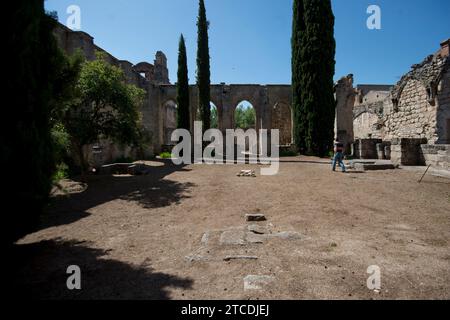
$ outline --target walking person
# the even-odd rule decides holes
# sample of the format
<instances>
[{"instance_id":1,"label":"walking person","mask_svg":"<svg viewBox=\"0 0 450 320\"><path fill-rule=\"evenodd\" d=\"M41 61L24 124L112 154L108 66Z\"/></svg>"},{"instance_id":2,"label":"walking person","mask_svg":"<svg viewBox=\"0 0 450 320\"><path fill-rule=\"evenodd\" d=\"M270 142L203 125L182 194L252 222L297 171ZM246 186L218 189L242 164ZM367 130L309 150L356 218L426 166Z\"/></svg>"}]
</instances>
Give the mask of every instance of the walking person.
<instances>
[{"instance_id":1,"label":"walking person","mask_svg":"<svg viewBox=\"0 0 450 320\"><path fill-rule=\"evenodd\" d=\"M336 170L336 166L338 163L341 168L343 173L347 172L346 171L345 165L343 161L344 159L344 144L340 142L338 138L337 137L334 146L334 155L332 165L332 170L334 171Z\"/></svg>"}]
</instances>

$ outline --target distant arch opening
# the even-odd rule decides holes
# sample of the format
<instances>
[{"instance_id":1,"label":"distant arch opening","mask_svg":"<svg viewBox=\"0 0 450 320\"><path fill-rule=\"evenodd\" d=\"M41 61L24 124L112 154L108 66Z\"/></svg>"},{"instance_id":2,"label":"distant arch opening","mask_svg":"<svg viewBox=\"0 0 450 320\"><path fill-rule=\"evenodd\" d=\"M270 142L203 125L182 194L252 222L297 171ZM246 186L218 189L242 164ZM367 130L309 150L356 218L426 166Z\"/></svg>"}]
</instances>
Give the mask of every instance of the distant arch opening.
<instances>
[{"instance_id":1,"label":"distant arch opening","mask_svg":"<svg viewBox=\"0 0 450 320\"><path fill-rule=\"evenodd\" d=\"M241 160L248 161L250 157L255 157L258 152L258 137L256 133L254 133L256 140L250 139L252 135L251 131L247 130L257 130L257 118L256 111L253 105L249 101L245 100L237 104L234 114L234 125L235 129L240 129L247 132L249 135L246 134L245 139L245 146L242 146L243 150L238 148L238 142L237 137L234 142L235 144L235 150L237 150L237 159Z\"/></svg>"},{"instance_id":2,"label":"distant arch opening","mask_svg":"<svg viewBox=\"0 0 450 320\"><path fill-rule=\"evenodd\" d=\"M234 127L237 129L249 130L250 129L256 129L256 111L252 104L248 101L244 100L238 104L235 110L234 117Z\"/></svg>"},{"instance_id":3,"label":"distant arch opening","mask_svg":"<svg viewBox=\"0 0 450 320\"><path fill-rule=\"evenodd\" d=\"M214 129L218 129L219 127L219 118L218 109L214 103L212 102L210 103L211 109L211 128Z\"/></svg>"}]
</instances>

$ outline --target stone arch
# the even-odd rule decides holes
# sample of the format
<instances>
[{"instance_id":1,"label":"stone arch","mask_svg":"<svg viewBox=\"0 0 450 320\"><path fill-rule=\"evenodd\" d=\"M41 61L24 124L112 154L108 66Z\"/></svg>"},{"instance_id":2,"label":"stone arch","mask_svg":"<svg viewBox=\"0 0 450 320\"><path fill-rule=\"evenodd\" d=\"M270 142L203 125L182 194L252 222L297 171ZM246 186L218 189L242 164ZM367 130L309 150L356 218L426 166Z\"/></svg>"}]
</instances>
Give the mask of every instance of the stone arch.
<instances>
[{"instance_id":1,"label":"stone arch","mask_svg":"<svg viewBox=\"0 0 450 320\"><path fill-rule=\"evenodd\" d=\"M253 107L257 114L259 114L259 105L255 99L249 96L245 95L236 95L238 96L233 96L231 100L231 110L234 116L234 113L239 105L243 102L247 102L248 103ZM234 121L233 124L234 126Z\"/></svg>"},{"instance_id":2,"label":"stone arch","mask_svg":"<svg viewBox=\"0 0 450 320\"><path fill-rule=\"evenodd\" d=\"M151 64L147 62L141 62L134 66L133 67L134 71L142 75L146 80L151 81L153 80L154 76L154 66Z\"/></svg>"},{"instance_id":3,"label":"stone arch","mask_svg":"<svg viewBox=\"0 0 450 320\"><path fill-rule=\"evenodd\" d=\"M356 108L354 112L353 119L354 120L358 119L358 118L367 113L371 114L376 115L376 112L373 110L369 108Z\"/></svg>"},{"instance_id":4,"label":"stone arch","mask_svg":"<svg viewBox=\"0 0 450 320\"><path fill-rule=\"evenodd\" d=\"M293 144L293 118L292 107L287 102L281 101L275 104L272 109L271 125L271 129L278 129L280 132L280 145L285 146L289 146Z\"/></svg>"},{"instance_id":5,"label":"stone arch","mask_svg":"<svg viewBox=\"0 0 450 320\"><path fill-rule=\"evenodd\" d=\"M235 109L241 102L246 101L250 103L259 115L260 111L261 86L257 85L230 85L230 100L232 108Z\"/></svg>"},{"instance_id":6,"label":"stone arch","mask_svg":"<svg viewBox=\"0 0 450 320\"><path fill-rule=\"evenodd\" d=\"M375 102L361 105L354 108L353 109L353 120L357 119L359 117L364 113L368 113L376 115L381 119L384 113L384 105L383 101L377 101L379 102Z\"/></svg>"},{"instance_id":7,"label":"stone arch","mask_svg":"<svg viewBox=\"0 0 450 320\"><path fill-rule=\"evenodd\" d=\"M354 135L355 139L363 139L372 138L378 133L376 132L380 130L379 125L380 119L377 113L370 109L362 110L360 112L356 113L353 122L353 127Z\"/></svg>"}]
</instances>

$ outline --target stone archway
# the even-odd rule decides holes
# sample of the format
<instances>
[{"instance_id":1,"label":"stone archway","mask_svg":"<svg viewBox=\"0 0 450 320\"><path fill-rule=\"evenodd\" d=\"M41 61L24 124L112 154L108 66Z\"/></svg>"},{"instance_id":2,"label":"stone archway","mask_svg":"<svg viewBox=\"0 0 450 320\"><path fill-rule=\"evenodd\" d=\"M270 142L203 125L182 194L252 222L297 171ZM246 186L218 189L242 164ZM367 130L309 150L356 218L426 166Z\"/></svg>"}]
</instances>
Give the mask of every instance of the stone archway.
<instances>
[{"instance_id":1,"label":"stone archway","mask_svg":"<svg viewBox=\"0 0 450 320\"><path fill-rule=\"evenodd\" d=\"M356 117L353 122L353 127L354 135L355 139L366 139L373 138L378 135L379 131L378 125L380 120L379 116L376 113L367 111L365 112L359 113Z\"/></svg>"},{"instance_id":2,"label":"stone archway","mask_svg":"<svg viewBox=\"0 0 450 320\"><path fill-rule=\"evenodd\" d=\"M286 110L291 110L291 86L283 85L225 84L221 84L211 85L211 102L217 108L218 128L225 135L227 129L235 129L235 112L237 107L241 102L246 101L253 107L256 117L254 128L258 133L260 129L265 129L269 130L273 128L272 121L272 113L278 114L278 108L281 108L281 116L275 121L277 129L281 128L284 133L281 144L286 145L291 145L293 139L292 128L292 114ZM155 146L155 150L159 150L168 140L164 137L168 135L166 128L170 129L170 125L164 125L165 109L161 103L170 100L176 101L176 85L157 85L159 86L149 88L151 103L160 106L158 111L160 115L159 120L159 127L154 129L160 133L154 142ZM190 89L191 119L191 130L193 130L194 121L198 120L198 87L191 84ZM280 125L283 121L283 119L287 120L284 124ZM274 109L274 107L277 103L281 104ZM283 106L280 102L284 102Z\"/></svg>"}]
</instances>

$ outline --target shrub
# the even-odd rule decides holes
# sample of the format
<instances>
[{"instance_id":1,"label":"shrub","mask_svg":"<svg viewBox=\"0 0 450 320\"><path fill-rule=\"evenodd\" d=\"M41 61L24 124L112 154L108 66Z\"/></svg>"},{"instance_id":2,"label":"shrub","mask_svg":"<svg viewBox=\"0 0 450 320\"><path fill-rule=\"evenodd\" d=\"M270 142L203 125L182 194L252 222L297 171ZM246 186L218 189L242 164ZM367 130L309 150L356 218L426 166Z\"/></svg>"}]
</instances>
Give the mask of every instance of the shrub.
<instances>
[{"instance_id":1,"label":"shrub","mask_svg":"<svg viewBox=\"0 0 450 320\"><path fill-rule=\"evenodd\" d=\"M61 180L69 178L69 166L64 163L59 163L56 168L56 172L54 174L52 179L54 184L60 181Z\"/></svg>"},{"instance_id":2,"label":"shrub","mask_svg":"<svg viewBox=\"0 0 450 320\"><path fill-rule=\"evenodd\" d=\"M164 152L160 154L160 158L163 159L172 159L172 154L168 152Z\"/></svg>"}]
</instances>

